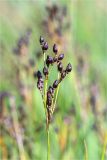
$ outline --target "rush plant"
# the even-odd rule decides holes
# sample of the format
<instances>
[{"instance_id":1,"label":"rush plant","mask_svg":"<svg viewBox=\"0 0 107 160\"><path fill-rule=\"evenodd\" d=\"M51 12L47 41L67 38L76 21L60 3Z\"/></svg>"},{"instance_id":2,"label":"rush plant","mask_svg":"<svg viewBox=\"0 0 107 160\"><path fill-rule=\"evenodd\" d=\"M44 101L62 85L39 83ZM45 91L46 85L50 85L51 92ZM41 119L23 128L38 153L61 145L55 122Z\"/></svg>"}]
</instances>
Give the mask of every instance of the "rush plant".
<instances>
[{"instance_id":1,"label":"rush plant","mask_svg":"<svg viewBox=\"0 0 107 160\"><path fill-rule=\"evenodd\" d=\"M37 81L37 88L39 89L42 96L42 98L44 106L45 114L46 118L46 122L47 140L47 160L51 159L50 158L50 145L49 132L49 128L52 118L53 115L55 110L57 100L59 89L61 83L67 75L71 72L72 68L72 66L69 62L67 65L65 69L64 68L62 62L62 61L64 58L64 54L59 54L58 49L57 43L53 45L53 50L54 56L48 55L46 57L46 52L48 49L48 44L43 37L40 36L40 39L39 39L43 54L44 59L43 68L43 74L42 72L38 70L36 74L33 75L36 76L38 80ZM56 80L50 85L48 84L50 69L53 65L57 65L56 66L58 72L58 76Z\"/></svg>"}]
</instances>

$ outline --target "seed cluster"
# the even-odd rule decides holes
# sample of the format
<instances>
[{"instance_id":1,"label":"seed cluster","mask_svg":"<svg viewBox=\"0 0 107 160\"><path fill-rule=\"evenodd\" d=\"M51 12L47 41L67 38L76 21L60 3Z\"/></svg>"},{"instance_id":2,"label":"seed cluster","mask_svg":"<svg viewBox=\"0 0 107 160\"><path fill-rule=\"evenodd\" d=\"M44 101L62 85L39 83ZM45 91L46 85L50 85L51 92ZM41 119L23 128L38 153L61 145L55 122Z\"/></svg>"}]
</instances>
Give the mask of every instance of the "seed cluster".
<instances>
[{"instance_id":1,"label":"seed cluster","mask_svg":"<svg viewBox=\"0 0 107 160\"><path fill-rule=\"evenodd\" d=\"M25 55L26 54L26 50L27 50L29 44L32 31L30 28L28 29L27 29L26 33L22 36L20 38L17 42L17 45L13 50L16 55Z\"/></svg>"},{"instance_id":2,"label":"seed cluster","mask_svg":"<svg viewBox=\"0 0 107 160\"><path fill-rule=\"evenodd\" d=\"M54 34L61 38L62 36L62 32L65 30L69 29L70 25L69 16L68 18L67 8L66 6L62 6L57 4L53 4L49 5L49 3L46 7L47 14L47 18L46 16L42 23L44 28L47 34L48 33L52 38L53 34Z\"/></svg>"},{"instance_id":3,"label":"seed cluster","mask_svg":"<svg viewBox=\"0 0 107 160\"><path fill-rule=\"evenodd\" d=\"M41 72L39 71L33 76L36 76L38 79L37 84L37 88L39 89L42 94L43 100L44 101L45 101L46 101L46 105L45 107L46 109L46 113L48 124L49 124L52 118L52 115L54 111L55 107L56 95L58 93L56 93L58 89L58 87L61 82L66 76L67 74L71 72L72 68L72 65L70 63L66 66L65 70L62 63L62 61L64 58L64 54L62 53L59 54L58 52L58 48L57 44L54 44L53 46L53 50L54 56L47 55L46 60L45 57L46 52L48 49L48 44L43 37L40 37L40 44L43 52L44 58L44 64L43 71L44 79ZM45 85L48 81L49 74L49 70L50 66L54 66L52 65L56 64L58 72L58 76L59 75L57 79L53 82L53 84L46 88L46 85ZM45 106L45 103L45 102L44 103Z\"/></svg>"}]
</instances>

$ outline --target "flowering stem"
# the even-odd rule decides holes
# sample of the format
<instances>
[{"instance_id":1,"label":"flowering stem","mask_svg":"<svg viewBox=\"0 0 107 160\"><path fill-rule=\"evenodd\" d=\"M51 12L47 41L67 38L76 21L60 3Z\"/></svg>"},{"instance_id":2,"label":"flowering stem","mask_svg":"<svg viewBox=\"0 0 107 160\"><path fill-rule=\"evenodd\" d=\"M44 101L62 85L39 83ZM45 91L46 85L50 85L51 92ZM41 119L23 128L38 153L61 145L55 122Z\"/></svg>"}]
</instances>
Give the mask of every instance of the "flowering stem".
<instances>
[{"instance_id":1,"label":"flowering stem","mask_svg":"<svg viewBox=\"0 0 107 160\"><path fill-rule=\"evenodd\" d=\"M47 160L50 160L50 143L49 130L49 126L47 129Z\"/></svg>"},{"instance_id":2,"label":"flowering stem","mask_svg":"<svg viewBox=\"0 0 107 160\"><path fill-rule=\"evenodd\" d=\"M46 98L47 86L47 82L48 80L46 76L44 83L44 97L43 95L44 98L43 99L45 112L46 117L47 117L46 104L46 100L47 102ZM43 52L44 58L44 67L45 65L45 52Z\"/></svg>"},{"instance_id":3,"label":"flowering stem","mask_svg":"<svg viewBox=\"0 0 107 160\"><path fill-rule=\"evenodd\" d=\"M68 64L66 68L67 69L64 69L61 61L63 60L64 56L64 54L59 54L58 56L58 49L56 44L53 45L53 51L55 55L53 56L55 57L47 55L47 58L45 53L48 49L48 44L43 37L40 36L40 37L39 41L42 49L43 55L43 62L44 60L43 67L43 74L45 78L42 77L42 73L38 70L37 75L38 80L37 83L37 87L41 92L43 100L44 107L46 119L46 124L47 142L47 160L50 160L50 145L49 130L49 126L52 119L52 115L55 109L58 96L59 89L61 81L62 81L69 72L71 72L72 68L72 66L69 62ZM48 83L49 71L50 68L49 67L53 65L53 64L57 63L58 75L58 79L55 80L52 85L48 87Z\"/></svg>"},{"instance_id":4,"label":"flowering stem","mask_svg":"<svg viewBox=\"0 0 107 160\"><path fill-rule=\"evenodd\" d=\"M55 109L56 104L58 95L60 84L59 82L58 88L57 86L55 98L53 106L52 113L52 115ZM58 74L58 80L59 78L59 72Z\"/></svg>"},{"instance_id":5,"label":"flowering stem","mask_svg":"<svg viewBox=\"0 0 107 160\"><path fill-rule=\"evenodd\" d=\"M88 160L88 154L87 147L85 139L84 141L85 153L85 160Z\"/></svg>"},{"instance_id":6,"label":"flowering stem","mask_svg":"<svg viewBox=\"0 0 107 160\"><path fill-rule=\"evenodd\" d=\"M46 118L46 124L47 138L47 160L51 159L50 158L50 144L49 131L48 117L48 116L47 113L48 115L47 111L46 106L47 108L46 104L47 98L46 100L46 95L47 91L46 93L47 89L47 79L45 79L44 93L44 105Z\"/></svg>"},{"instance_id":7,"label":"flowering stem","mask_svg":"<svg viewBox=\"0 0 107 160\"><path fill-rule=\"evenodd\" d=\"M45 114L47 113L46 108L46 101L47 101L46 97L47 85L47 79L45 79L44 86L44 102Z\"/></svg>"},{"instance_id":8,"label":"flowering stem","mask_svg":"<svg viewBox=\"0 0 107 160\"><path fill-rule=\"evenodd\" d=\"M47 107L46 109L47 105L46 107L47 95L46 96L47 92L47 89L48 77L45 77L44 88L44 105L46 120L46 124L47 138L47 160L51 159L50 158L50 144L49 131L48 117L48 116L47 113L48 115L47 111ZM44 54L44 68L45 66L45 52Z\"/></svg>"}]
</instances>

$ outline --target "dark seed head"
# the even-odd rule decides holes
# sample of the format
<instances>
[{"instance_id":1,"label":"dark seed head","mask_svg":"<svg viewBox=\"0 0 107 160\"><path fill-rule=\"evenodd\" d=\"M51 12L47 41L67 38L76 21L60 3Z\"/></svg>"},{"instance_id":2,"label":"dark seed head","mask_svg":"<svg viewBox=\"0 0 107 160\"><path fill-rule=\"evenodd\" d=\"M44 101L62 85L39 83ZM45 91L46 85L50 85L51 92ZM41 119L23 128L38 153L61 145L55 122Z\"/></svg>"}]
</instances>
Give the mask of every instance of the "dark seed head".
<instances>
[{"instance_id":1,"label":"dark seed head","mask_svg":"<svg viewBox=\"0 0 107 160\"><path fill-rule=\"evenodd\" d=\"M52 97L50 92L48 90L47 95L47 105L50 106L51 106L52 102Z\"/></svg>"},{"instance_id":2,"label":"dark seed head","mask_svg":"<svg viewBox=\"0 0 107 160\"><path fill-rule=\"evenodd\" d=\"M46 42L44 42L42 48L42 50L48 50L48 43Z\"/></svg>"},{"instance_id":3,"label":"dark seed head","mask_svg":"<svg viewBox=\"0 0 107 160\"><path fill-rule=\"evenodd\" d=\"M54 88L51 86L50 85L48 90L52 95L54 91Z\"/></svg>"},{"instance_id":4,"label":"dark seed head","mask_svg":"<svg viewBox=\"0 0 107 160\"><path fill-rule=\"evenodd\" d=\"M62 72L63 68L63 66L61 62L60 62L57 67L58 67L58 71Z\"/></svg>"},{"instance_id":5,"label":"dark seed head","mask_svg":"<svg viewBox=\"0 0 107 160\"><path fill-rule=\"evenodd\" d=\"M58 57L58 60L62 60L64 58L64 54L60 54Z\"/></svg>"},{"instance_id":6,"label":"dark seed head","mask_svg":"<svg viewBox=\"0 0 107 160\"><path fill-rule=\"evenodd\" d=\"M54 44L53 47L53 51L56 55L58 51L58 48L56 44Z\"/></svg>"},{"instance_id":7,"label":"dark seed head","mask_svg":"<svg viewBox=\"0 0 107 160\"><path fill-rule=\"evenodd\" d=\"M43 79L41 78L37 81L43 84Z\"/></svg>"},{"instance_id":8,"label":"dark seed head","mask_svg":"<svg viewBox=\"0 0 107 160\"><path fill-rule=\"evenodd\" d=\"M48 68L44 67L43 69L43 73L45 76L48 75Z\"/></svg>"},{"instance_id":9,"label":"dark seed head","mask_svg":"<svg viewBox=\"0 0 107 160\"><path fill-rule=\"evenodd\" d=\"M68 73L71 72L72 68L72 65L69 63L66 68L66 72Z\"/></svg>"},{"instance_id":10,"label":"dark seed head","mask_svg":"<svg viewBox=\"0 0 107 160\"><path fill-rule=\"evenodd\" d=\"M47 105L50 106L52 105L52 100L53 99L49 98L47 100Z\"/></svg>"},{"instance_id":11,"label":"dark seed head","mask_svg":"<svg viewBox=\"0 0 107 160\"><path fill-rule=\"evenodd\" d=\"M66 74L66 71L63 71L61 74L61 80L65 78Z\"/></svg>"},{"instance_id":12,"label":"dark seed head","mask_svg":"<svg viewBox=\"0 0 107 160\"><path fill-rule=\"evenodd\" d=\"M42 78L42 73L39 71L37 71L37 77L38 79Z\"/></svg>"},{"instance_id":13,"label":"dark seed head","mask_svg":"<svg viewBox=\"0 0 107 160\"><path fill-rule=\"evenodd\" d=\"M41 88L40 83L37 82L37 87L40 91Z\"/></svg>"},{"instance_id":14,"label":"dark seed head","mask_svg":"<svg viewBox=\"0 0 107 160\"><path fill-rule=\"evenodd\" d=\"M40 39L39 39L41 46L44 42L44 38L40 36Z\"/></svg>"},{"instance_id":15,"label":"dark seed head","mask_svg":"<svg viewBox=\"0 0 107 160\"><path fill-rule=\"evenodd\" d=\"M56 79L53 84L53 88L57 88L57 87L59 83L58 79L57 81Z\"/></svg>"},{"instance_id":16,"label":"dark seed head","mask_svg":"<svg viewBox=\"0 0 107 160\"><path fill-rule=\"evenodd\" d=\"M46 63L48 67L50 63L51 65L53 62L53 57L49 56L47 56Z\"/></svg>"},{"instance_id":17,"label":"dark seed head","mask_svg":"<svg viewBox=\"0 0 107 160\"><path fill-rule=\"evenodd\" d=\"M37 83L37 88L40 90L44 89L43 88L43 80L44 79L40 78Z\"/></svg>"},{"instance_id":18,"label":"dark seed head","mask_svg":"<svg viewBox=\"0 0 107 160\"><path fill-rule=\"evenodd\" d=\"M51 98L51 94L49 90L47 92L47 99Z\"/></svg>"}]
</instances>

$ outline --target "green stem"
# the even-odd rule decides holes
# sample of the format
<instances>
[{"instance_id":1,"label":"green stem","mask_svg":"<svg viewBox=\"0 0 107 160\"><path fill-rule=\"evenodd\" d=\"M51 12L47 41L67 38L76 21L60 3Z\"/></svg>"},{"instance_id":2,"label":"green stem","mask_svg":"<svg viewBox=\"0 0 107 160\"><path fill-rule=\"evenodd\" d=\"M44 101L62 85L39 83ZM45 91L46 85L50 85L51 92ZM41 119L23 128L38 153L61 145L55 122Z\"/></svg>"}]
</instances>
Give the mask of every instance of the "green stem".
<instances>
[{"instance_id":1,"label":"green stem","mask_svg":"<svg viewBox=\"0 0 107 160\"><path fill-rule=\"evenodd\" d=\"M47 129L47 160L50 160L50 143L49 130L49 126Z\"/></svg>"},{"instance_id":2,"label":"green stem","mask_svg":"<svg viewBox=\"0 0 107 160\"><path fill-rule=\"evenodd\" d=\"M56 93L55 98L53 104L52 115L55 109L56 104L58 95L60 84L59 84L56 90ZM58 80L59 78L59 72L58 74Z\"/></svg>"},{"instance_id":3,"label":"green stem","mask_svg":"<svg viewBox=\"0 0 107 160\"><path fill-rule=\"evenodd\" d=\"M45 77L44 86L44 93L43 100L45 112L46 119L47 117L47 116L46 103L47 99L46 98L47 87L47 83L48 81L47 77ZM43 53L44 55L44 67L45 65L45 52Z\"/></svg>"},{"instance_id":4,"label":"green stem","mask_svg":"<svg viewBox=\"0 0 107 160\"><path fill-rule=\"evenodd\" d=\"M52 111L52 115L55 109L56 104L58 95L60 84L59 84L56 91L55 99Z\"/></svg>"},{"instance_id":5,"label":"green stem","mask_svg":"<svg viewBox=\"0 0 107 160\"><path fill-rule=\"evenodd\" d=\"M47 116L48 118L47 107L47 103L46 105L47 97L47 89L48 77L45 77L44 86L44 99L43 97L44 101L43 99L44 103L44 105L46 120L46 124L47 138L47 160L50 160L50 143L49 130L49 126ZM45 65L45 52L44 54L44 67Z\"/></svg>"},{"instance_id":6,"label":"green stem","mask_svg":"<svg viewBox=\"0 0 107 160\"><path fill-rule=\"evenodd\" d=\"M47 92L46 94L47 90L47 79L45 79L44 86L44 103L45 115L47 113L46 108L46 103L47 99L46 96Z\"/></svg>"},{"instance_id":7,"label":"green stem","mask_svg":"<svg viewBox=\"0 0 107 160\"><path fill-rule=\"evenodd\" d=\"M85 153L85 159L83 160L88 160L88 152L87 147L85 139L84 141Z\"/></svg>"}]
</instances>

